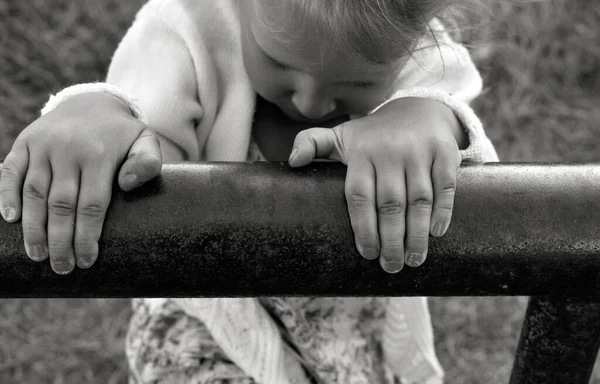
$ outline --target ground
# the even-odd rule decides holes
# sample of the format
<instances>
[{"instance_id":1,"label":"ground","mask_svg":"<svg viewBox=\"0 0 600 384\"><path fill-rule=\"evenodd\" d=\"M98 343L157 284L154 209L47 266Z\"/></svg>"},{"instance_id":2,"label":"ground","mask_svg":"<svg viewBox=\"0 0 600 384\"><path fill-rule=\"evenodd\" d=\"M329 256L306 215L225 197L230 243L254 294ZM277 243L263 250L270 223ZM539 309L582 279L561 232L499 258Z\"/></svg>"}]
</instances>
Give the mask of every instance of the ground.
<instances>
[{"instance_id":1,"label":"ground","mask_svg":"<svg viewBox=\"0 0 600 384\"><path fill-rule=\"evenodd\" d=\"M503 161L600 162L600 63L600 3L586 0L510 1L488 1L488 10L478 12L482 22L472 24L472 29L464 31L472 53L483 75L486 86L484 93L474 105ZM116 45L143 1L89 0L30 0L26 1L0 0L0 160L4 158L18 133L34 120L49 94L69 84L102 79ZM123 350L123 340L130 312L128 300L3 300L0 304L0 383L125 383L126 365ZM447 372L448 383L481 384L507 383L526 302L524 297L492 298L431 298L431 305L440 359ZM595 372L593 382L600 383L600 372Z\"/></svg>"}]
</instances>

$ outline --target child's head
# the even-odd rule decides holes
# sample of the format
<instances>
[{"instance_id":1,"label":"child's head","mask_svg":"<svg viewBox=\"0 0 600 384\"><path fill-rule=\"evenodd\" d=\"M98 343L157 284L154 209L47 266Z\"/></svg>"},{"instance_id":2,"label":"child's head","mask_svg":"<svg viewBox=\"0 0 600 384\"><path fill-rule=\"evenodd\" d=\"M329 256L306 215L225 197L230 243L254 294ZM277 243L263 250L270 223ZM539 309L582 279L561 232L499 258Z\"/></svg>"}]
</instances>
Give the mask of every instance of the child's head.
<instances>
[{"instance_id":1,"label":"child's head","mask_svg":"<svg viewBox=\"0 0 600 384\"><path fill-rule=\"evenodd\" d=\"M428 29L428 21L445 8L445 1L435 0L240 0L242 24L242 44L246 69L256 91L264 98L278 105L287 115L296 120L304 120L313 124L342 115L367 113L379 105L391 93L396 75L410 55L415 43Z\"/></svg>"}]
</instances>

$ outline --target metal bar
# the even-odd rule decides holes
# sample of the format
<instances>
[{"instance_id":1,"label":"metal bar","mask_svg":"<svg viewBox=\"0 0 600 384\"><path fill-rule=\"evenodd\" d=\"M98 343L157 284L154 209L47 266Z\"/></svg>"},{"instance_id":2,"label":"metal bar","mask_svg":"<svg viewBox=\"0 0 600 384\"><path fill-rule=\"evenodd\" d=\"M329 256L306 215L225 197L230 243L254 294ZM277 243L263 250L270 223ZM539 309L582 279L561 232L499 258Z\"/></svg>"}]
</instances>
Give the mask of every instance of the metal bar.
<instances>
[{"instance_id":1,"label":"metal bar","mask_svg":"<svg viewBox=\"0 0 600 384\"><path fill-rule=\"evenodd\" d=\"M344 194L345 166L335 163L316 163L300 169L290 169L286 163L214 163L165 165L160 177L132 193L115 192L101 239L99 260L91 269L75 271L67 276L55 275L47 262L35 263L26 257L23 249L21 224L0 223L0 297L166 297L189 296L209 297L289 295L327 296L408 296L562 295L599 297L600 286L600 164L504 164L464 165L460 168L453 220L448 233L441 239L431 238L428 261L418 269L407 268L395 275L385 274L376 261L363 260L356 251Z\"/></svg>"},{"instance_id":2,"label":"metal bar","mask_svg":"<svg viewBox=\"0 0 600 384\"><path fill-rule=\"evenodd\" d=\"M510 384L561 384L565 383L574 384L585 384L589 383L600 345L600 303L573 298L541 297L531 297L526 313L515 358Z\"/></svg>"}]
</instances>

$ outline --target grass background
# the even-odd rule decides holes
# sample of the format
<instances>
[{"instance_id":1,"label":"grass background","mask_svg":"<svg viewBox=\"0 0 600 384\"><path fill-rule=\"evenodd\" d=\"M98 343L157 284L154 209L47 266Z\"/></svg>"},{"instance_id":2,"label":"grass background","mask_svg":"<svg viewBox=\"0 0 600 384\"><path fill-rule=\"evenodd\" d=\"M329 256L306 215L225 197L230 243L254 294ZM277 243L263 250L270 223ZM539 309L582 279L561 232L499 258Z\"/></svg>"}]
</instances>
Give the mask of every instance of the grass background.
<instances>
[{"instance_id":1,"label":"grass background","mask_svg":"<svg viewBox=\"0 0 600 384\"><path fill-rule=\"evenodd\" d=\"M584 0L548 0L544 1L495 1L489 5L491 11L468 37L473 42L472 53L484 77L486 90L474 105L503 161L600 162L600 2ZM50 94L70 84L103 79L112 53L144 0L121 2L114 0L0 0L0 160L4 158L18 133L37 117L39 110ZM130 312L128 300L40 300L0 300L0 383L122 383L126 381L126 363L123 351L123 340ZM502 298L431 298L431 304L439 357L447 372L448 383L507 383L526 302L522 296ZM600 384L600 371L596 370L592 382Z\"/></svg>"}]
</instances>

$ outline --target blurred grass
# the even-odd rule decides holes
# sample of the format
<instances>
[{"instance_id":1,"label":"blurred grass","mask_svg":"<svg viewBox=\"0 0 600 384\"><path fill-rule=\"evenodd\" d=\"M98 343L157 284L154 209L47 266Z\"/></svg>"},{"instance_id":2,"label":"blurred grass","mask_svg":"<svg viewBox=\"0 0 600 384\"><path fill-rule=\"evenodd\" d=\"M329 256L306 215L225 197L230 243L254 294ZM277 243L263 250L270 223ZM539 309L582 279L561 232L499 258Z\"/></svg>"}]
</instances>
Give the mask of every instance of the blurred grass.
<instances>
[{"instance_id":1,"label":"blurred grass","mask_svg":"<svg viewBox=\"0 0 600 384\"><path fill-rule=\"evenodd\" d=\"M503 161L600 161L600 39L600 3L584 0L543 1L497 1L490 5L492 18L483 22L471 35L479 42L473 45L472 52L483 75L486 86L484 94L474 105ZM0 159L4 158L18 133L37 117L39 110L50 94L70 84L102 79L116 45L144 0L86 0L0 0ZM128 300L69 300L25 299L0 301L0 383L126 383L126 364L123 348L123 340L130 312ZM432 312L440 359L447 371L448 383L481 384L507 383L526 302L522 297L494 298L431 298ZM600 373L596 371L592 382L600 384Z\"/></svg>"}]
</instances>

